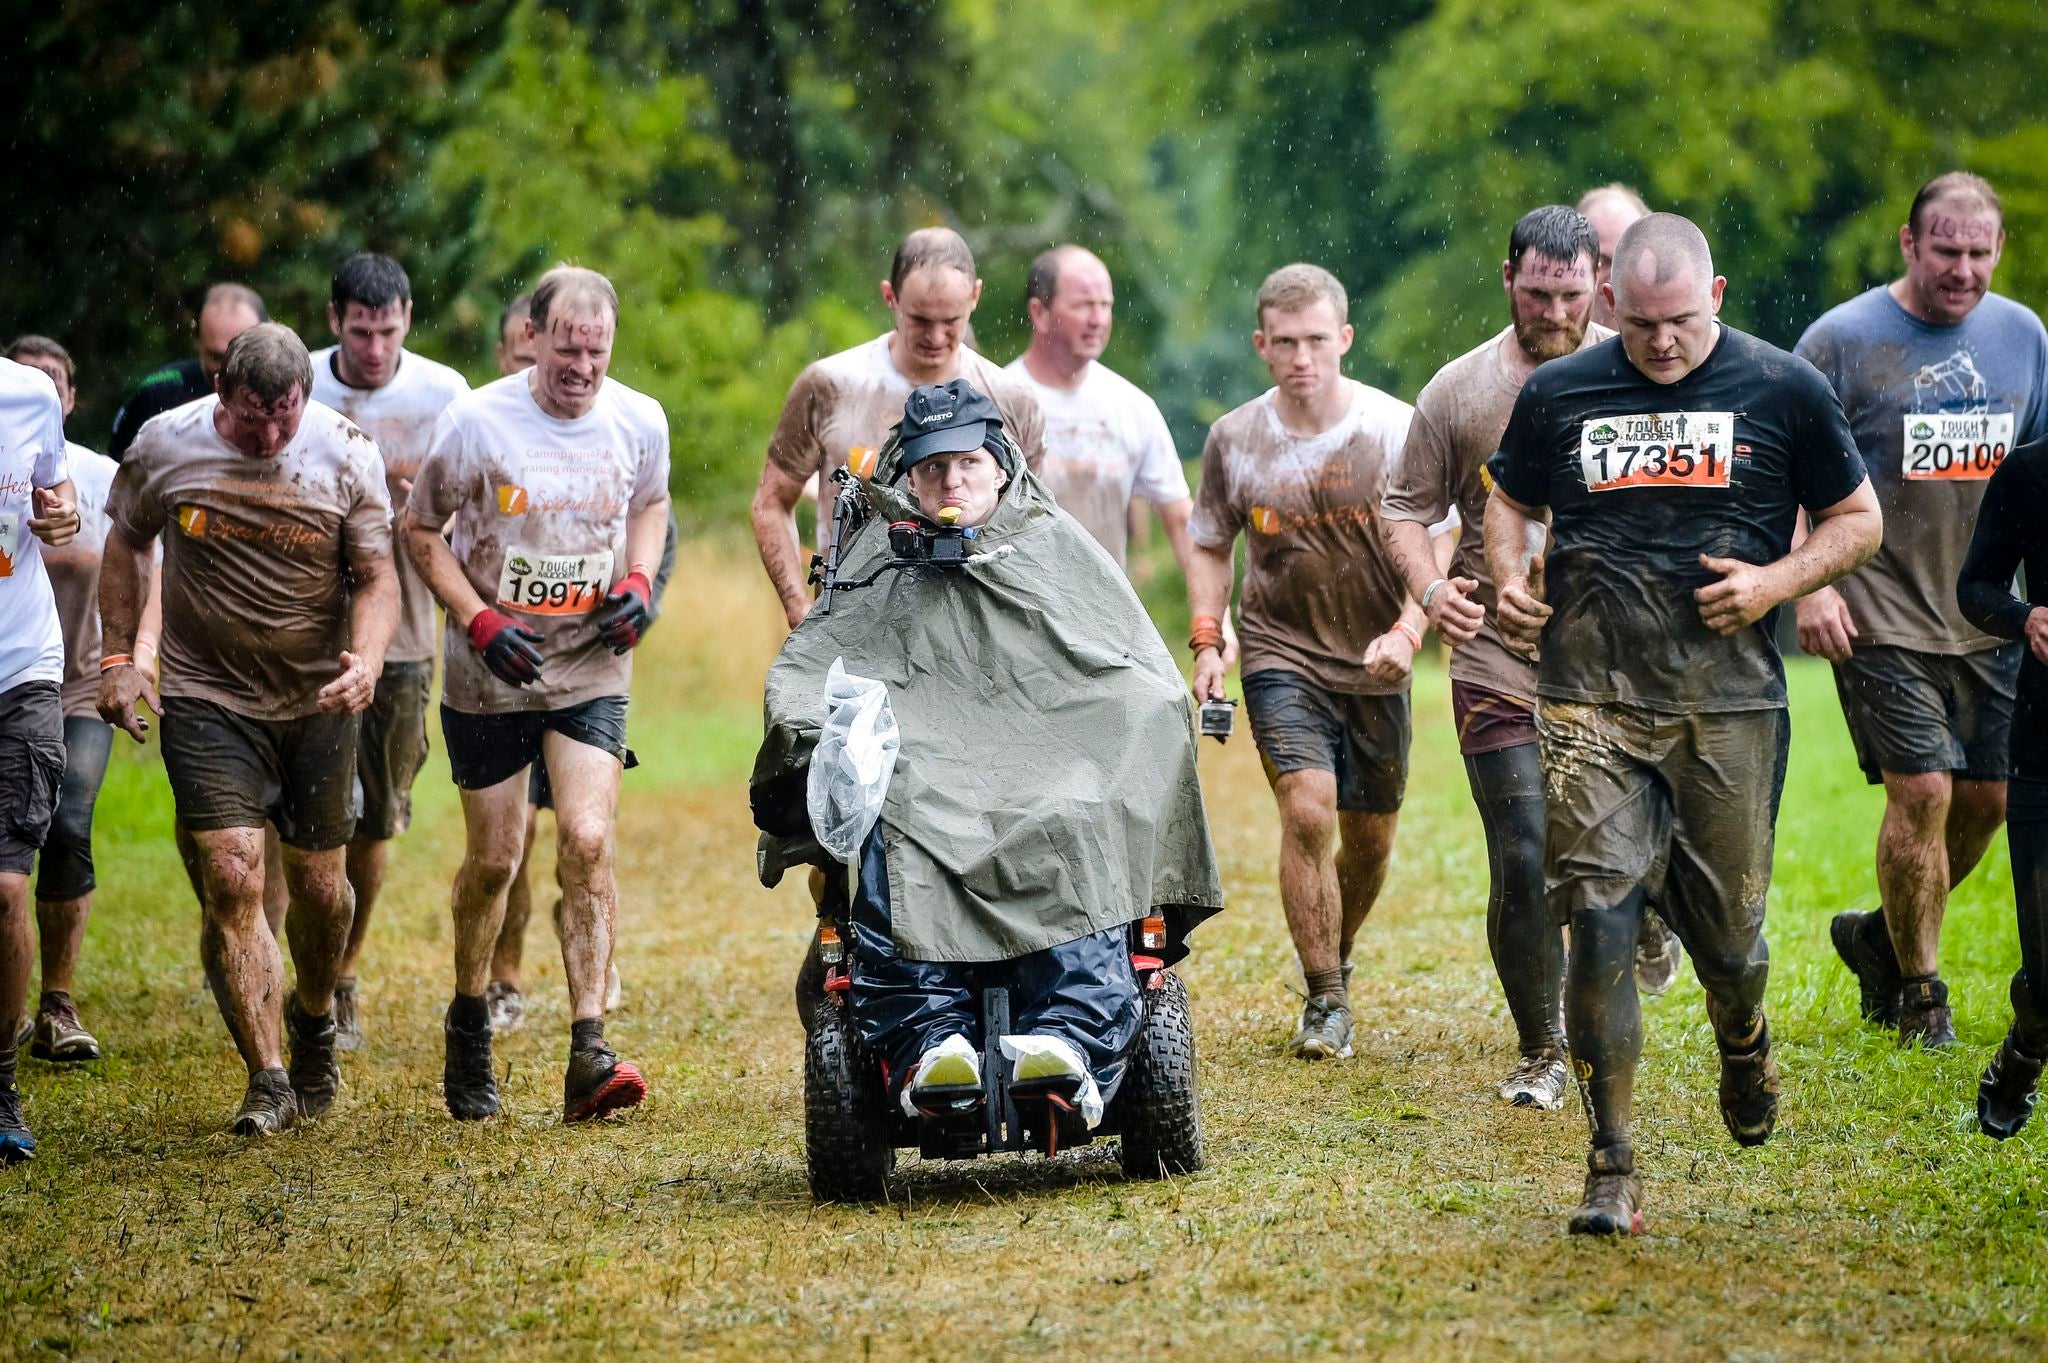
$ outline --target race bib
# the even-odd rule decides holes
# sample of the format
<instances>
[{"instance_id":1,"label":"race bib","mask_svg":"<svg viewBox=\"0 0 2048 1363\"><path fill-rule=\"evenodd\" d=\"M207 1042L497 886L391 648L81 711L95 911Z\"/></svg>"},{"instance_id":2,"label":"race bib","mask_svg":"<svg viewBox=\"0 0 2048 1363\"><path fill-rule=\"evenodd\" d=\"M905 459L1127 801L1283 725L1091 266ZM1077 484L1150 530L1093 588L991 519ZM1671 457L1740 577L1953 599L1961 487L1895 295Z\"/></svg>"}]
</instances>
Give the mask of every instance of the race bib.
<instances>
[{"instance_id":1,"label":"race bib","mask_svg":"<svg viewBox=\"0 0 2048 1363\"><path fill-rule=\"evenodd\" d=\"M22 533L22 518L18 512L0 512L0 578L11 576L14 568L14 562L19 546L19 538Z\"/></svg>"},{"instance_id":2,"label":"race bib","mask_svg":"<svg viewBox=\"0 0 2048 1363\"><path fill-rule=\"evenodd\" d=\"M528 613L547 615L575 615L589 612L600 604L611 583L613 555L609 550L592 554L540 554L516 545L507 551L498 588L498 604Z\"/></svg>"},{"instance_id":3,"label":"race bib","mask_svg":"<svg viewBox=\"0 0 2048 1363\"><path fill-rule=\"evenodd\" d=\"M1638 487L1728 488L1734 419L1730 412L1674 412L1601 417L1583 423L1580 452L1582 475L1589 491L1599 492Z\"/></svg>"},{"instance_id":4,"label":"race bib","mask_svg":"<svg viewBox=\"0 0 2048 1363\"><path fill-rule=\"evenodd\" d=\"M2004 458L2011 445L2014 427L2014 413L1906 413L1903 418L1903 478L1914 481L1933 480L1974 481L1988 479Z\"/></svg>"}]
</instances>

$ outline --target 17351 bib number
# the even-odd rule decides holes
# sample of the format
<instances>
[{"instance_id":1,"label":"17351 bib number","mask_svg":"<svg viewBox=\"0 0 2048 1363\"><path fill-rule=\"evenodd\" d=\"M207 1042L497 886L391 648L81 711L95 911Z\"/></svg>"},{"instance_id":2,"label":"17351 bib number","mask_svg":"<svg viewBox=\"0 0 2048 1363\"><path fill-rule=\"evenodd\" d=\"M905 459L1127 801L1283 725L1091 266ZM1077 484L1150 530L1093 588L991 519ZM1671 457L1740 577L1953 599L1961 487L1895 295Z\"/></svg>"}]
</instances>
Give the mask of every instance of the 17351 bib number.
<instances>
[{"instance_id":1,"label":"17351 bib number","mask_svg":"<svg viewBox=\"0 0 2048 1363\"><path fill-rule=\"evenodd\" d=\"M1580 455L1583 479L1589 491L1598 492L1641 487L1728 488L1734 419L1730 412L1676 412L1606 416L1583 422Z\"/></svg>"},{"instance_id":2,"label":"17351 bib number","mask_svg":"<svg viewBox=\"0 0 2048 1363\"><path fill-rule=\"evenodd\" d=\"M498 604L530 614L573 615L589 612L600 604L611 583L613 555L609 550L591 554L541 554L516 545L507 551L498 589Z\"/></svg>"},{"instance_id":3,"label":"17351 bib number","mask_svg":"<svg viewBox=\"0 0 2048 1363\"><path fill-rule=\"evenodd\" d=\"M2014 413L1905 413L1903 420L1903 476L1906 480L1975 481L1988 479L2004 458L2011 445L2014 427Z\"/></svg>"}]
</instances>

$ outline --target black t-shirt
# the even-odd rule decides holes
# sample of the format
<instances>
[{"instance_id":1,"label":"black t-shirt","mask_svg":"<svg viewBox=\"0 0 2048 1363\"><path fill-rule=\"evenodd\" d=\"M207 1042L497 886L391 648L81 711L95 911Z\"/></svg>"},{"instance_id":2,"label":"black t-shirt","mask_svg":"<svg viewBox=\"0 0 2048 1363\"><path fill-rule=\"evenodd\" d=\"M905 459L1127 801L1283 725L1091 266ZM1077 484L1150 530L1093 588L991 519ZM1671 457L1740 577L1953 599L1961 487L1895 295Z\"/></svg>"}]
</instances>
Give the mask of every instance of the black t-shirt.
<instances>
[{"instance_id":1,"label":"black t-shirt","mask_svg":"<svg viewBox=\"0 0 2048 1363\"><path fill-rule=\"evenodd\" d=\"M2007 455L1986 486L1957 587L1958 604L1966 619L1983 631L2008 640L2024 640L2027 621L2034 609L2048 607L2048 439L2020 446ZM2009 746L2015 775L2048 782L2048 668L2028 647L2022 662ZM2024 566L2027 592L2024 602L2013 594L2014 573Z\"/></svg>"},{"instance_id":2,"label":"black t-shirt","mask_svg":"<svg viewBox=\"0 0 2048 1363\"><path fill-rule=\"evenodd\" d=\"M145 376L122 405L115 416L108 454L118 462L123 459L127 449L146 422L155 416L212 394L214 390L198 360L188 359L167 364Z\"/></svg>"},{"instance_id":3,"label":"black t-shirt","mask_svg":"<svg viewBox=\"0 0 2048 1363\"><path fill-rule=\"evenodd\" d=\"M1656 384L1631 365L1618 338L1539 367L1522 390L1489 471L1502 492L1527 507L1551 509L1553 547L1546 560L1546 597L1554 612L1543 632L1538 694L1548 699L1636 705L1667 712L1725 712L1780 708L1786 704L1783 670L1773 635L1774 612L1732 638L1716 634L1702 621L1693 592L1721 578L1700 564L1702 554L1762 565L1788 554L1798 507L1821 510L1853 494L1866 475L1839 400L1819 371L1789 353L1725 325L1706 361L1675 384Z\"/></svg>"}]
</instances>

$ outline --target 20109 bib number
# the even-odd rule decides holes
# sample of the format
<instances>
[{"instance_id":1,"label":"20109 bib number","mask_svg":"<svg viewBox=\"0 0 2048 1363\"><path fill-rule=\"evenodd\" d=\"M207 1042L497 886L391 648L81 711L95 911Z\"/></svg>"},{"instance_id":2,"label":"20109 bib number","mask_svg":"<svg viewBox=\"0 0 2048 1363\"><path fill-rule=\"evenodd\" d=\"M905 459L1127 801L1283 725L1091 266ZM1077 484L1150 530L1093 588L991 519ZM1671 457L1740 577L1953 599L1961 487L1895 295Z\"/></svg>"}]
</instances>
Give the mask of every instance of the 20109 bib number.
<instances>
[{"instance_id":1,"label":"20109 bib number","mask_svg":"<svg viewBox=\"0 0 2048 1363\"><path fill-rule=\"evenodd\" d=\"M1908 481L1979 481L1988 479L2002 462L2012 442L2014 415L2009 413L1908 413L1904 416L1902 476Z\"/></svg>"}]
</instances>

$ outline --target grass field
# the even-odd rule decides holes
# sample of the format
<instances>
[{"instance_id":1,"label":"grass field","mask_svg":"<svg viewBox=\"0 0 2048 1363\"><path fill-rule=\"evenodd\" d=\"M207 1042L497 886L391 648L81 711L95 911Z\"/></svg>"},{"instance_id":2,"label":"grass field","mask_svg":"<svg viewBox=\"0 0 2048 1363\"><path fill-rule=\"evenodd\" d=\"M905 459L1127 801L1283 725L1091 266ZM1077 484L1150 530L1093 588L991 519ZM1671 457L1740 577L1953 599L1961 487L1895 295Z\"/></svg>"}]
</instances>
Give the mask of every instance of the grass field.
<instances>
[{"instance_id":1,"label":"grass field","mask_svg":"<svg viewBox=\"0 0 2048 1363\"><path fill-rule=\"evenodd\" d=\"M557 1121L567 1011L543 912L529 943L533 1015L502 1049L509 1117L458 1127L440 1106L440 1019L450 988L446 886L460 847L454 798L438 761L421 781L417 824L401 845L363 970L369 1050L346 1061L344 1095L329 1121L256 1145L223 1134L243 1079L196 962L196 913L168 842L169 800L152 754L123 745L101 806L101 885L78 994L109 1059L71 1072L22 1061L40 1159L0 1177L0 1356L122 1359L452 1357L1139 1358L2041 1359L2048 1344L2048 1121L2001 1147L1974 1133L1974 1078L2004 1029L2015 948L2003 845L1954 897L1944 951L1963 1044L1951 1055L1908 1054L1857 1022L1853 985L1826 947L1827 916L1874 900L1870 852L1880 801L1855 772L1825 670L1796 663L1793 759L1770 907L1771 1009L1786 1089L1778 1135L1760 1151L1737 1150L1717 1119L1713 1050L1693 981L1649 1004L1639 1131L1651 1235L1625 1244L1586 1243L1561 1233L1582 1172L1583 1117L1504 1110L1490 1095L1513 1044L1483 948L1485 861L1435 666L1420 680L1410 797L1387 893L1363 937L1358 1058L1312 1068L1278 1054L1299 1006L1273 879L1276 822L1248 738L1203 747L1204 777L1230 901L1184 968L1199 1026L1210 1170L1175 1183L1124 1183L1108 1149L1060 1158L899 1167L899 1201L873 1208L813 1208L803 1179L799 1036L788 985L811 922L801 888L759 889L743 789L776 613L753 568L694 552L640 661L633 740L646 765L628 776L619 839L625 1003L609 1034L655 1086L648 1104L617 1123L566 1129Z\"/></svg>"}]
</instances>

